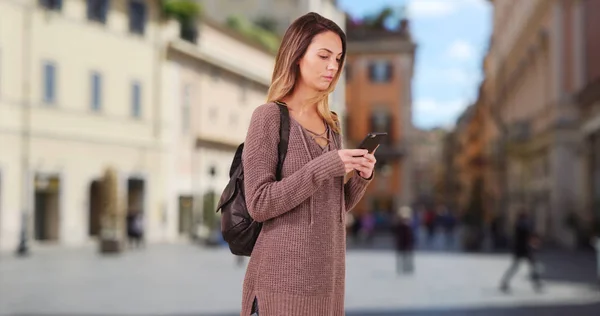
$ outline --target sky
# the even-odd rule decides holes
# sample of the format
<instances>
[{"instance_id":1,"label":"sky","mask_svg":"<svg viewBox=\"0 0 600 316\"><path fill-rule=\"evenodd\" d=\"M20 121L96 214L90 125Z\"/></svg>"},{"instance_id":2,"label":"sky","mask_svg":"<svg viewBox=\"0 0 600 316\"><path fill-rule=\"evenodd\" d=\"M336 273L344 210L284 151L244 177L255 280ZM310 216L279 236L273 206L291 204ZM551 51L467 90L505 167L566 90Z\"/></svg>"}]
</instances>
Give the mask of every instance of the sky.
<instances>
[{"instance_id":1,"label":"sky","mask_svg":"<svg viewBox=\"0 0 600 316\"><path fill-rule=\"evenodd\" d=\"M476 99L478 86L482 77L481 62L487 49L492 25L491 6L487 0L337 0L340 8L356 18L375 13L385 6L400 7L405 6L409 18L412 35L417 47L413 85L413 124L420 128L444 127L451 128L462 111Z\"/></svg>"}]
</instances>

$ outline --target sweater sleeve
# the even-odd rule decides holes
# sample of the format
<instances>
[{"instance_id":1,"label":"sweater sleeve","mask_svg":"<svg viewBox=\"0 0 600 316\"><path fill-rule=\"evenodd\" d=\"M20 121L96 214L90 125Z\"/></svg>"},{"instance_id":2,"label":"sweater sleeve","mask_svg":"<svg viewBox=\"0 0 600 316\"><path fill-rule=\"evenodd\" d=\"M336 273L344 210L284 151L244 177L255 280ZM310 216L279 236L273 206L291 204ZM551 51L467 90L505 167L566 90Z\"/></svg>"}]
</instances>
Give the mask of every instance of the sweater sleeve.
<instances>
[{"instance_id":1,"label":"sweater sleeve","mask_svg":"<svg viewBox=\"0 0 600 316\"><path fill-rule=\"evenodd\" d=\"M362 177L357 173L355 171L353 175L344 186L346 211L348 212L351 211L362 198L369 184L374 176L374 172L369 180Z\"/></svg>"},{"instance_id":2,"label":"sweater sleeve","mask_svg":"<svg viewBox=\"0 0 600 316\"><path fill-rule=\"evenodd\" d=\"M247 135L242 156L244 171L245 198L249 213L256 221L263 222L281 215L293 209L316 192L324 181L333 177L343 176L345 171L343 163L336 150L322 155L310 161L290 176L284 178L280 181L276 181L276 171L278 159L278 152L280 117L279 109L272 104L266 104L257 108L253 113ZM291 158L288 154L286 161Z\"/></svg>"}]
</instances>

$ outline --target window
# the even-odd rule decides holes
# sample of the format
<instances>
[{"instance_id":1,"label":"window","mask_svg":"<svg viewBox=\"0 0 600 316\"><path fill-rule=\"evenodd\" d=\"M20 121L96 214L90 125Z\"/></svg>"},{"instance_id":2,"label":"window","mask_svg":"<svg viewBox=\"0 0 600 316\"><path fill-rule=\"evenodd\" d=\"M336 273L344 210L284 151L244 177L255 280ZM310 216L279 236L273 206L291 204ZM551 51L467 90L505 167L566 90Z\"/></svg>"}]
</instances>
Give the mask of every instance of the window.
<instances>
[{"instance_id":1,"label":"window","mask_svg":"<svg viewBox=\"0 0 600 316\"><path fill-rule=\"evenodd\" d=\"M377 82L381 83L386 82L390 82L392 77L393 67L390 61L377 61L373 62L369 65L369 75L371 82Z\"/></svg>"},{"instance_id":2,"label":"window","mask_svg":"<svg viewBox=\"0 0 600 316\"><path fill-rule=\"evenodd\" d=\"M91 78L91 107L93 111L99 111L101 108L101 103L102 79L99 73L95 72L93 72Z\"/></svg>"},{"instance_id":3,"label":"window","mask_svg":"<svg viewBox=\"0 0 600 316\"><path fill-rule=\"evenodd\" d=\"M182 133L186 133L189 131L190 127L190 114L191 116L190 109L190 98L191 88L189 84L186 84L184 88L182 101L181 118Z\"/></svg>"},{"instance_id":4,"label":"window","mask_svg":"<svg viewBox=\"0 0 600 316\"><path fill-rule=\"evenodd\" d=\"M134 82L132 85L132 111L131 115L136 118L140 118L141 116L141 84L138 82Z\"/></svg>"},{"instance_id":5,"label":"window","mask_svg":"<svg viewBox=\"0 0 600 316\"><path fill-rule=\"evenodd\" d=\"M390 143L392 137L391 132L392 119L390 114L385 110L382 109L378 110L374 110L371 115L371 130L374 132L385 132L389 135L383 139L383 143Z\"/></svg>"},{"instance_id":6,"label":"window","mask_svg":"<svg viewBox=\"0 0 600 316\"><path fill-rule=\"evenodd\" d=\"M62 8L62 0L39 0L39 4L44 8L49 10L60 11Z\"/></svg>"},{"instance_id":7,"label":"window","mask_svg":"<svg viewBox=\"0 0 600 316\"><path fill-rule=\"evenodd\" d=\"M198 34L198 30L197 26L195 22L187 22L185 23L180 23L180 38L191 43L197 43Z\"/></svg>"},{"instance_id":8,"label":"window","mask_svg":"<svg viewBox=\"0 0 600 316\"><path fill-rule=\"evenodd\" d=\"M137 34L144 35L145 27L147 11L146 5L144 1L138 0L129 0L129 26L130 32Z\"/></svg>"},{"instance_id":9,"label":"window","mask_svg":"<svg viewBox=\"0 0 600 316\"><path fill-rule=\"evenodd\" d=\"M52 63L48 62L43 65L43 99L44 103L49 104L54 104L56 101L56 66Z\"/></svg>"},{"instance_id":10,"label":"window","mask_svg":"<svg viewBox=\"0 0 600 316\"><path fill-rule=\"evenodd\" d=\"M102 23L106 23L109 6L109 0L87 0L87 16L89 20L96 21Z\"/></svg>"}]
</instances>

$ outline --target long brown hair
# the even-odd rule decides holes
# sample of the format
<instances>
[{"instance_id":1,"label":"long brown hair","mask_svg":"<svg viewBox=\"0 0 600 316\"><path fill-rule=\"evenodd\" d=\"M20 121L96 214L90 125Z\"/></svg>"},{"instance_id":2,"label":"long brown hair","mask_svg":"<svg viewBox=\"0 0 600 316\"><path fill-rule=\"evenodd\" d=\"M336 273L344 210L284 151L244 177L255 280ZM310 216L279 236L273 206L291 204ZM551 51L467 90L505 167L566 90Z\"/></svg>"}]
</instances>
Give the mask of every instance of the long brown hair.
<instances>
[{"instance_id":1,"label":"long brown hair","mask_svg":"<svg viewBox=\"0 0 600 316\"><path fill-rule=\"evenodd\" d=\"M268 93L267 102L272 102L280 100L290 95L294 90L297 81L300 75L299 62L306 52L308 47L316 35L329 31L336 33L340 37L342 44L342 54L337 72L328 89L309 101L316 103L319 115L325 120L332 130L339 134L341 133L338 123L338 118L330 112L329 107L328 98L329 94L333 91L338 81L345 62L346 52L346 36L342 29L334 22L314 12L310 12L300 17L293 22L286 31L276 57L274 70L270 87Z\"/></svg>"}]
</instances>

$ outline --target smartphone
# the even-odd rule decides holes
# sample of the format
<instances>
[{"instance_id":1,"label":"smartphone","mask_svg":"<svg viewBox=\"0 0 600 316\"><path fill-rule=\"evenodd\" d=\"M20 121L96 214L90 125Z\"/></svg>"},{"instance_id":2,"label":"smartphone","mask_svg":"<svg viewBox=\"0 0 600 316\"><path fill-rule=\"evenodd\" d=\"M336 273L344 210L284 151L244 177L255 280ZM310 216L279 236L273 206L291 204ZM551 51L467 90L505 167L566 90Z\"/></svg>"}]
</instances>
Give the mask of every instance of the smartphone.
<instances>
[{"instance_id":1,"label":"smartphone","mask_svg":"<svg viewBox=\"0 0 600 316\"><path fill-rule=\"evenodd\" d=\"M375 150L381 143L383 139L383 138L387 136L387 133L369 133L358 146L358 149L364 149L368 150L368 151L371 155Z\"/></svg>"}]
</instances>

